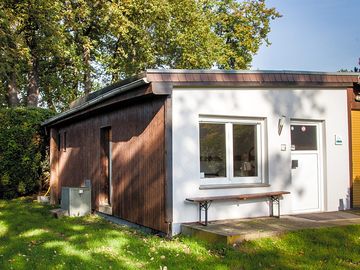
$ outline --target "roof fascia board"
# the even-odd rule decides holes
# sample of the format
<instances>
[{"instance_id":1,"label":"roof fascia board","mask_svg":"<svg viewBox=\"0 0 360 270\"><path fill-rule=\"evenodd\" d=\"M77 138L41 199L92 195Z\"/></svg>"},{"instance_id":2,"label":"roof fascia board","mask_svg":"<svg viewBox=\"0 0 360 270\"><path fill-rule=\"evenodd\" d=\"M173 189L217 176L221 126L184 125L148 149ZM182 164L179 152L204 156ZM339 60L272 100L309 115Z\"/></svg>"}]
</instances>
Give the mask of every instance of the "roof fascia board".
<instances>
[{"instance_id":1,"label":"roof fascia board","mask_svg":"<svg viewBox=\"0 0 360 270\"><path fill-rule=\"evenodd\" d=\"M175 73L182 74L213 74L211 73L220 74L276 74L289 74L310 75L324 75L347 76L360 76L360 72L331 72L311 71L307 71L285 70L228 70L206 69L208 70L194 69L189 70L183 69L148 69L145 74L163 74L161 73L170 74L177 74Z\"/></svg>"},{"instance_id":2,"label":"roof fascia board","mask_svg":"<svg viewBox=\"0 0 360 270\"><path fill-rule=\"evenodd\" d=\"M283 89L290 88L300 88L298 87L311 88L338 89L351 87L351 84L347 83L331 83L327 82L323 83L307 82L283 82L279 83L257 82L205 82L207 83L201 82L174 82L172 85L173 89L180 88L189 88L193 87L200 88L214 88L218 87L227 88L247 88L258 89L260 90L265 88L269 89L270 88L279 88Z\"/></svg>"},{"instance_id":3,"label":"roof fascia board","mask_svg":"<svg viewBox=\"0 0 360 270\"><path fill-rule=\"evenodd\" d=\"M172 93L173 85L173 83L165 82L151 82L152 88L152 92L157 95L168 95Z\"/></svg>"},{"instance_id":4,"label":"roof fascia board","mask_svg":"<svg viewBox=\"0 0 360 270\"><path fill-rule=\"evenodd\" d=\"M114 89L99 96L95 98L68 110L60 114L45 121L40 125L45 126L47 126L54 123L69 117L75 114L80 111L84 110L99 103L116 95L126 92L130 90L144 85L149 84L149 83L145 77L129 83L119 87L114 88Z\"/></svg>"}]
</instances>

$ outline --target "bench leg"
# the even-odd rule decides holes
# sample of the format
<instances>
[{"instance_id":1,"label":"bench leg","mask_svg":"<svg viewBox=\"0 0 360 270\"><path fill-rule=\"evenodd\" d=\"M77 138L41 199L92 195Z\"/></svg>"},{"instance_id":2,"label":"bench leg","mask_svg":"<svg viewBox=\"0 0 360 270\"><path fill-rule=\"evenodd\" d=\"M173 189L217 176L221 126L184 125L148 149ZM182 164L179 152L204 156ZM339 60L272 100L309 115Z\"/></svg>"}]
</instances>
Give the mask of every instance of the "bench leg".
<instances>
[{"instance_id":1,"label":"bench leg","mask_svg":"<svg viewBox=\"0 0 360 270\"><path fill-rule=\"evenodd\" d=\"M269 204L270 210L270 217L275 217L280 218L280 197L278 196L272 196L271 195ZM278 211L277 216L274 216L274 203L277 204L278 207Z\"/></svg>"},{"instance_id":2,"label":"bench leg","mask_svg":"<svg viewBox=\"0 0 360 270\"><path fill-rule=\"evenodd\" d=\"M270 198L269 203L269 216L272 217L274 216L273 206L273 202L272 198Z\"/></svg>"},{"instance_id":3,"label":"bench leg","mask_svg":"<svg viewBox=\"0 0 360 270\"><path fill-rule=\"evenodd\" d=\"M208 224L208 210L210 206L210 203L207 201L203 201L205 202L199 202L199 223L204 226L207 226ZM206 221L202 222L202 211L206 212L205 213L205 220Z\"/></svg>"}]
</instances>

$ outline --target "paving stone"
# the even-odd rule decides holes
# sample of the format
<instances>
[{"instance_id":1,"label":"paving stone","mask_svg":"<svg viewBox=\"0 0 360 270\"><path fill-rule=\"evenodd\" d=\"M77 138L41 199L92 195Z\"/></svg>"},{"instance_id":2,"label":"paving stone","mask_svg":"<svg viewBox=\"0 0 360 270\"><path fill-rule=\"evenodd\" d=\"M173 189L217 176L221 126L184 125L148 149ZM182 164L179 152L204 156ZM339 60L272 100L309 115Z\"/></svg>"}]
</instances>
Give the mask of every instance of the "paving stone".
<instances>
[{"instance_id":1,"label":"paving stone","mask_svg":"<svg viewBox=\"0 0 360 270\"><path fill-rule=\"evenodd\" d=\"M329 212L305 214L298 215L284 216L280 218L273 218L269 217L219 221L213 221L208 223L208 226L204 226L197 223L185 224L182 225L182 234L190 235L210 242L224 242L230 244L232 244L246 240L253 240L259 238L276 236L291 231L312 228L328 227L348 225L356 224L360 224L360 212L352 211L340 211L338 212Z\"/></svg>"}]
</instances>

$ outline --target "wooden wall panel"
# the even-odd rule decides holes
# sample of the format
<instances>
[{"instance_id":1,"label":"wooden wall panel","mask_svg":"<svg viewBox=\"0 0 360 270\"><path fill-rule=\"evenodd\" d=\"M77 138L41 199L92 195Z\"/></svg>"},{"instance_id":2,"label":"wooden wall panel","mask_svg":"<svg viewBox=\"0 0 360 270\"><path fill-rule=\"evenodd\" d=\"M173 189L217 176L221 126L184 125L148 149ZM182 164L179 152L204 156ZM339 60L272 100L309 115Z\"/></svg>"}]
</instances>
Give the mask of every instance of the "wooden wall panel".
<instances>
[{"instance_id":1,"label":"wooden wall panel","mask_svg":"<svg viewBox=\"0 0 360 270\"><path fill-rule=\"evenodd\" d=\"M52 128L50 131L50 183L51 191L50 195L52 204L57 204L58 202L60 192L59 191L59 182L58 173L58 155L57 142L57 138L58 134L56 130Z\"/></svg>"},{"instance_id":2,"label":"wooden wall panel","mask_svg":"<svg viewBox=\"0 0 360 270\"><path fill-rule=\"evenodd\" d=\"M356 111L354 109L351 113L352 139L352 171L353 191L353 207L360 207L360 111Z\"/></svg>"},{"instance_id":3,"label":"wooden wall panel","mask_svg":"<svg viewBox=\"0 0 360 270\"><path fill-rule=\"evenodd\" d=\"M360 184L359 180L355 180L357 175L356 175L359 168L357 160L360 153L359 153L357 149L357 144L358 138L357 132L359 125L358 121L355 120L360 110L360 102L356 101L355 98L356 94L360 92L359 85L354 83L354 86L347 89L348 105L349 138L349 144L350 178L350 191L351 207L360 207Z\"/></svg>"},{"instance_id":4,"label":"wooden wall panel","mask_svg":"<svg viewBox=\"0 0 360 270\"><path fill-rule=\"evenodd\" d=\"M120 103L116 108L93 115L89 118L57 128L62 136L65 131L67 135L67 144L65 152L63 145L58 153L59 158L58 167L58 183L62 186L80 186L86 178L92 180L92 198L93 208L98 209L101 186L100 145L100 128L110 125L112 132L112 185L113 191L112 202L113 214L123 219L167 233L168 225L165 221L165 108L165 97L153 97L132 103Z\"/></svg>"},{"instance_id":5,"label":"wooden wall panel","mask_svg":"<svg viewBox=\"0 0 360 270\"><path fill-rule=\"evenodd\" d=\"M121 114L115 116L118 125L112 125L113 153L113 213L118 216L130 221L163 231L167 229L165 224L164 213L165 209L164 202L164 183L165 178L164 167L164 99L158 99L138 105L135 110L132 106L123 109Z\"/></svg>"},{"instance_id":6,"label":"wooden wall panel","mask_svg":"<svg viewBox=\"0 0 360 270\"><path fill-rule=\"evenodd\" d=\"M350 88L346 91L348 91L348 99L349 107L352 109L356 110L360 110L360 102L356 101L355 102L355 97L358 92L360 93L360 87L355 88L354 86L354 88Z\"/></svg>"}]
</instances>

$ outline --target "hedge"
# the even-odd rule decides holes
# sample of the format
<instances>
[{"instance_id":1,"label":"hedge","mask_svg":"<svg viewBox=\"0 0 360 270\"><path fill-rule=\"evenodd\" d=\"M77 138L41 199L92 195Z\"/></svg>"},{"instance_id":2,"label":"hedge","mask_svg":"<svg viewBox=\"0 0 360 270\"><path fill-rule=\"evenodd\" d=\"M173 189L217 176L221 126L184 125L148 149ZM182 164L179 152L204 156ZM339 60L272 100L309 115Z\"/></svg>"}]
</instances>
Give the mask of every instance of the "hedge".
<instances>
[{"instance_id":1,"label":"hedge","mask_svg":"<svg viewBox=\"0 0 360 270\"><path fill-rule=\"evenodd\" d=\"M48 178L49 172L49 168L47 154L47 148L48 142L45 135L45 130L41 126L41 122L55 114L51 111L46 109L36 108L15 108L13 109L0 109L0 198L8 199L36 193L41 189Z\"/></svg>"}]
</instances>

